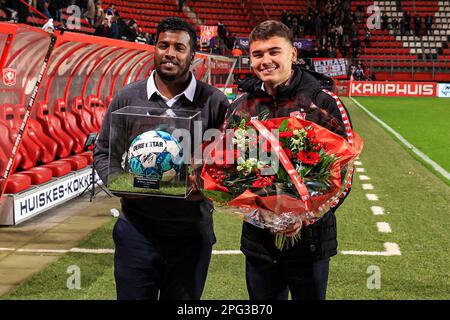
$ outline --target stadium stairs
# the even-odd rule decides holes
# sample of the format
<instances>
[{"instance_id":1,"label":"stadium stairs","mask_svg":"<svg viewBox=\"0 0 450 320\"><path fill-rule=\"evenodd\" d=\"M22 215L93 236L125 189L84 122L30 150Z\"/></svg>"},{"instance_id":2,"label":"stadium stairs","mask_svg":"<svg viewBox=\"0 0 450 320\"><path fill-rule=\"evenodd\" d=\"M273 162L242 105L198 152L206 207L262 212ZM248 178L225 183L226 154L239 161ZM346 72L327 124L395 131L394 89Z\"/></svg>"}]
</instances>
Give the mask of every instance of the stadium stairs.
<instances>
[{"instance_id":1,"label":"stadium stairs","mask_svg":"<svg viewBox=\"0 0 450 320\"><path fill-rule=\"evenodd\" d=\"M436 81L441 73L446 73L450 67L450 59L448 45L450 33L449 27L450 21L450 12L449 1L402 1L400 8L395 1L352 1L352 12L360 5L365 9L372 5L378 5L382 16L386 12L390 22L394 19L400 20L403 16L403 11L411 13L411 30L414 30L414 17L419 15L422 19L421 36L414 36L412 32L405 35L395 35L393 30L371 30L372 35L369 48L364 46L364 38L368 13L364 11L364 17L358 27L358 34L362 44L362 50L359 58L366 67L370 67L380 76L376 79L383 80L392 76L395 71L400 80L410 79L412 69L415 73L415 80L430 80L431 73L437 73ZM427 35L424 26L424 18L427 14L433 16L432 34ZM444 81L448 74L442 76ZM402 73L410 73L402 75Z\"/></svg>"}]
</instances>

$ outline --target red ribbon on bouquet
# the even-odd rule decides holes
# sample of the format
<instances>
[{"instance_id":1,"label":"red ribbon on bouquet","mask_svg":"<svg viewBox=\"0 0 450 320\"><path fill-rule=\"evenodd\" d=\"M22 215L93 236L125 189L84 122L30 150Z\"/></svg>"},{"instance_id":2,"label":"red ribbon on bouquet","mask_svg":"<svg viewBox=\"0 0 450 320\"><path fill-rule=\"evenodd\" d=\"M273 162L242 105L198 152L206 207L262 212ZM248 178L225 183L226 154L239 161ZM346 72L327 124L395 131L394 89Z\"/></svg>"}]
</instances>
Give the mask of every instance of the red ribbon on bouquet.
<instances>
[{"instance_id":1,"label":"red ribbon on bouquet","mask_svg":"<svg viewBox=\"0 0 450 320\"><path fill-rule=\"evenodd\" d=\"M260 121L255 119L249 122L259 131L262 136L270 142L272 149L275 153L292 180L299 194L301 199L304 203L304 208L308 211L311 207L310 199L310 195L305 185L302 180L297 171L293 166L286 153L280 145L279 141Z\"/></svg>"}]
</instances>

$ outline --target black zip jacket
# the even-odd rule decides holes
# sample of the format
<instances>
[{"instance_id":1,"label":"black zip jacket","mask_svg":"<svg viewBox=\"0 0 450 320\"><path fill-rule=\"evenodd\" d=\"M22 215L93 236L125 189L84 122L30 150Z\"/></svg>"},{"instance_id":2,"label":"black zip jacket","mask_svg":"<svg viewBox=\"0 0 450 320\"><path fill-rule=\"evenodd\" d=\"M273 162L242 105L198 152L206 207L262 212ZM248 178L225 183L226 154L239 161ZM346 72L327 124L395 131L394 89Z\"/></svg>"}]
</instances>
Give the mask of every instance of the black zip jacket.
<instances>
[{"instance_id":1,"label":"black zip jacket","mask_svg":"<svg viewBox=\"0 0 450 320\"><path fill-rule=\"evenodd\" d=\"M121 198L122 211L126 219L142 231L161 236L205 236L215 242L211 213L213 209L211 202L205 199L197 201L188 201L183 199L155 197L150 196L142 199ZM99 135L94 152L94 166L102 181L107 185L107 181L109 166L108 160L110 144L109 140L110 136L111 113L123 107L130 106L169 108L156 92L149 100L147 94L147 79L128 85L116 93L106 113ZM203 132L209 128L219 128L223 123L229 104L225 95L217 89L198 80L193 102L191 102L183 95L170 109L181 109L201 111L202 128ZM118 148L117 144L113 148Z\"/></svg>"},{"instance_id":2,"label":"black zip jacket","mask_svg":"<svg viewBox=\"0 0 450 320\"><path fill-rule=\"evenodd\" d=\"M264 114L270 118L289 116L293 112L298 112L306 114L306 120L312 121L346 138L345 128L342 122L341 113L334 98L322 90L321 81L323 76L319 77L307 70L294 67L294 73L288 84L278 89L276 97L272 97L262 89L262 81L258 79L251 79L241 84L241 90L247 93L232 103L227 122L238 120L240 110L245 110L252 116ZM272 261L285 261L292 260L315 261L327 258L337 254L337 239L336 218L334 212L344 199L341 199L340 203L325 214L322 218L311 225L301 228L301 240L292 248L279 251L275 246L274 236L266 229L261 229L245 222L243 224L241 242L241 250L245 255Z\"/></svg>"}]
</instances>

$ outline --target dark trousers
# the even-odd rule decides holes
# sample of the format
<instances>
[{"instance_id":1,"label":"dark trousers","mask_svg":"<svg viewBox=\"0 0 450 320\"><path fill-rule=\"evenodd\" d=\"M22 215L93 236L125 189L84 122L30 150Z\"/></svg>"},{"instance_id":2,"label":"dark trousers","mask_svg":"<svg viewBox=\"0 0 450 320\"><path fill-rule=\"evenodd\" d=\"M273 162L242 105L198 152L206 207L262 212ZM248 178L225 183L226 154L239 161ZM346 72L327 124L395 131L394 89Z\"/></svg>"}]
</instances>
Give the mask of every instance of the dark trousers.
<instances>
[{"instance_id":1,"label":"dark trousers","mask_svg":"<svg viewBox=\"0 0 450 320\"><path fill-rule=\"evenodd\" d=\"M114 227L113 234L115 245L114 268L117 296L118 300L141 300L145 299L156 300L199 300L201 296L205 283L213 245L199 237L160 237L142 233L130 223L119 218Z\"/></svg>"},{"instance_id":2,"label":"dark trousers","mask_svg":"<svg viewBox=\"0 0 450 320\"><path fill-rule=\"evenodd\" d=\"M329 269L329 263L330 259L326 259L314 262L307 263L303 262L276 262L258 259L251 257L246 257L246 277L248 293L251 300L287 300L289 291L290 291L293 300L325 300Z\"/></svg>"}]
</instances>

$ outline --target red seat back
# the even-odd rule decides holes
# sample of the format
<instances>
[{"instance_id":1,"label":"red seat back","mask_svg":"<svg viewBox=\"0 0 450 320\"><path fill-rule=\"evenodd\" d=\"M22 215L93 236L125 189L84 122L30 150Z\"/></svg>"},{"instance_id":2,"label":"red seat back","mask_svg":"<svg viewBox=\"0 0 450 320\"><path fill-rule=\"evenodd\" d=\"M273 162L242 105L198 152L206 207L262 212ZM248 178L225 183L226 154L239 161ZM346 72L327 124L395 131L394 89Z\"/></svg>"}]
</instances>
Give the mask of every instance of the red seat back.
<instances>
[{"instance_id":1,"label":"red seat back","mask_svg":"<svg viewBox=\"0 0 450 320\"><path fill-rule=\"evenodd\" d=\"M55 101L54 110L54 114L60 119L62 127L66 132L74 141L74 145L73 150L75 153L79 153L83 151L84 147L87 137L85 133L78 127L77 121L73 113L68 112L64 99L60 98Z\"/></svg>"},{"instance_id":2,"label":"red seat back","mask_svg":"<svg viewBox=\"0 0 450 320\"><path fill-rule=\"evenodd\" d=\"M53 140L46 134L44 132L40 123L36 120L30 117L27 123L27 129L28 134L33 141L38 144L41 149L41 159L44 164L46 164L54 160L57 152L58 147L57 143ZM16 105L15 110L16 117L23 120L26 112L26 109L24 105L18 104L20 105Z\"/></svg>"},{"instance_id":3,"label":"red seat back","mask_svg":"<svg viewBox=\"0 0 450 320\"><path fill-rule=\"evenodd\" d=\"M0 120L0 132L2 132L2 137L0 140L0 176L2 176L6 168L7 164L9 160L9 156L13 149L13 144L10 138L10 128ZM22 161L22 155L20 151L16 153L16 158L13 165L11 173L14 173L19 165L21 165ZM31 161L29 166L32 166Z\"/></svg>"},{"instance_id":4,"label":"red seat back","mask_svg":"<svg viewBox=\"0 0 450 320\"><path fill-rule=\"evenodd\" d=\"M39 145L34 142L30 137L26 131L25 131L22 136L21 146L20 151L24 157L28 160L25 166L28 167L26 169L30 168L30 164L28 162L32 163L31 167L36 165L38 161L41 157L41 151ZM22 124L22 120L16 117L14 111L14 106L11 104L5 104L0 110L0 119L9 127L10 131L10 139L11 137L14 143L19 133Z\"/></svg>"},{"instance_id":5,"label":"red seat back","mask_svg":"<svg viewBox=\"0 0 450 320\"><path fill-rule=\"evenodd\" d=\"M93 119L91 112L91 109L89 109L84 106L80 97L75 97L77 98L74 98L71 106L71 110L74 115L75 115L78 125L86 135L88 135L93 132L98 132L98 128L95 127Z\"/></svg>"},{"instance_id":6,"label":"red seat back","mask_svg":"<svg viewBox=\"0 0 450 320\"><path fill-rule=\"evenodd\" d=\"M60 158L64 158L70 155L74 145L74 140L65 132L61 126L60 120L54 115L50 114L48 110L48 106L46 101L39 101L37 104L36 113L36 117L38 121L42 126L44 132L56 142L58 146L57 154Z\"/></svg>"}]
</instances>

